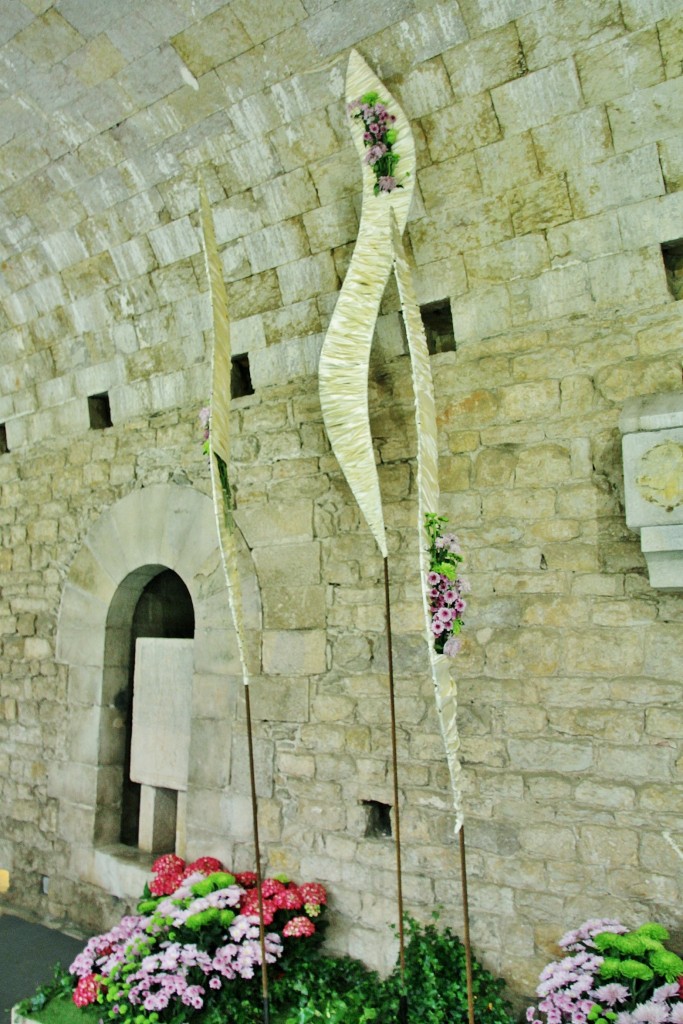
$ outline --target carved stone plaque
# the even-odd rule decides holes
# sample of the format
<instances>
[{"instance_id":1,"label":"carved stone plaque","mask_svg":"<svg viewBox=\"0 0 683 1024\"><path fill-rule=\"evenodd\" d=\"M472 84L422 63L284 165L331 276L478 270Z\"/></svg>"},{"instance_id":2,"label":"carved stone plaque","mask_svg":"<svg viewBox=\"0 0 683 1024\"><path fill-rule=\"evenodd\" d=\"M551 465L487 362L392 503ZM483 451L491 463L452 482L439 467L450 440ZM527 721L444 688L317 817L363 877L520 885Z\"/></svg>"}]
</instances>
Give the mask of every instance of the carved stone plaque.
<instances>
[{"instance_id":1,"label":"carved stone plaque","mask_svg":"<svg viewBox=\"0 0 683 1024\"><path fill-rule=\"evenodd\" d=\"M191 719L191 706L194 641L187 639L139 638L136 643L130 776L132 780L145 785L183 791L187 789Z\"/></svg>"}]
</instances>

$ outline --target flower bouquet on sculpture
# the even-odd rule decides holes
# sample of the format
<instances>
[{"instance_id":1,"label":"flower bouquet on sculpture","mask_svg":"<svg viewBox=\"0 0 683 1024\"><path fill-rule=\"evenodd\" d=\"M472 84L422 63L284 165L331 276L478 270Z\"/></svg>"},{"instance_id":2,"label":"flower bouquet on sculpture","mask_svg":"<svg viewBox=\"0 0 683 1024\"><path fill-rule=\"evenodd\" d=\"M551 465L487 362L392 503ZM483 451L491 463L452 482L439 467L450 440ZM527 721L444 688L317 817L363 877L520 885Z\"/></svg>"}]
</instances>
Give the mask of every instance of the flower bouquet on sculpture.
<instances>
[{"instance_id":1,"label":"flower bouquet on sculpture","mask_svg":"<svg viewBox=\"0 0 683 1024\"><path fill-rule=\"evenodd\" d=\"M526 1016L529 1024L635 1024L683 1024L683 959L663 945L670 935L661 924L647 922L632 932L615 920L588 920L579 928L564 935L559 944L569 955L548 965L541 974L536 993L539 998L538 1005L529 1007Z\"/></svg>"},{"instance_id":2,"label":"flower bouquet on sculpture","mask_svg":"<svg viewBox=\"0 0 683 1024\"><path fill-rule=\"evenodd\" d=\"M363 142L366 149L365 162L371 167L376 179L374 190L375 196L382 192L390 192L403 186L396 177L396 168L401 156L392 149L397 139L396 116L389 112L377 93L373 91L365 94L358 100L354 101L348 105L348 113L354 118L363 122Z\"/></svg>"},{"instance_id":3,"label":"flower bouquet on sculpture","mask_svg":"<svg viewBox=\"0 0 683 1024\"><path fill-rule=\"evenodd\" d=\"M447 518L428 512L425 516L425 527L429 541L430 567L427 577L427 595L435 650L448 656L455 656L460 648L459 634L464 623L462 617L467 604L463 596L470 591L470 583L459 575L459 566L463 559L457 537L449 532L443 532L443 528L448 522Z\"/></svg>"}]
</instances>

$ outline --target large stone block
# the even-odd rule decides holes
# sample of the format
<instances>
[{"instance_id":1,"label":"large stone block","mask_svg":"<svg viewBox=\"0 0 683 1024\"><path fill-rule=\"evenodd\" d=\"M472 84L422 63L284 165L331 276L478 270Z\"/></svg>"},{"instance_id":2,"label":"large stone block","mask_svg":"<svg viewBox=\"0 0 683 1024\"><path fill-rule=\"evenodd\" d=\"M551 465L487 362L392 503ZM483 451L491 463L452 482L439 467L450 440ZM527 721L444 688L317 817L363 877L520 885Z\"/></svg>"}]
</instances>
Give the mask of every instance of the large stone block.
<instances>
[{"instance_id":1,"label":"large stone block","mask_svg":"<svg viewBox=\"0 0 683 1024\"><path fill-rule=\"evenodd\" d=\"M577 111L582 105L581 89L572 60L563 60L492 89L493 106L504 133L516 134Z\"/></svg>"},{"instance_id":2,"label":"large stone block","mask_svg":"<svg viewBox=\"0 0 683 1024\"><path fill-rule=\"evenodd\" d=\"M608 105L608 109L615 150L620 154L670 137L679 135L680 129L677 113L683 91L683 81L680 76L645 89L640 89L626 96L614 99Z\"/></svg>"},{"instance_id":3,"label":"large stone block","mask_svg":"<svg viewBox=\"0 0 683 1024\"><path fill-rule=\"evenodd\" d=\"M299 676L316 675L324 672L326 668L326 633L320 630L288 630L284 631L266 630L263 635L263 664L265 672L280 675Z\"/></svg>"}]
</instances>

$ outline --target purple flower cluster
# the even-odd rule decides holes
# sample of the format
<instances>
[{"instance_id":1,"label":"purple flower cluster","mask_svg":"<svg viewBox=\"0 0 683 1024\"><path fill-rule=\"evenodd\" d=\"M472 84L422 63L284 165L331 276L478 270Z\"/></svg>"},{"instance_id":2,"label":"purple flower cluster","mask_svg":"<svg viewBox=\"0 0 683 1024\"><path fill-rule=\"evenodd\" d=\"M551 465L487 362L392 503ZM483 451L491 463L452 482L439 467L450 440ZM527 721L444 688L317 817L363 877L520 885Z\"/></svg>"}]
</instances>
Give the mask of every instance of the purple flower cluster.
<instances>
[{"instance_id":1,"label":"purple flower cluster","mask_svg":"<svg viewBox=\"0 0 683 1024\"><path fill-rule=\"evenodd\" d=\"M463 558L457 537L451 533L442 533L441 528L448 520L430 513L425 516L425 527L429 538L430 550L430 570L427 575L427 596L435 651L454 657L460 649L461 643L458 635L464 623L461 617L467 606L463 595L469 592L469 583L458 575L458 567Z\"/></svg>"},{"instance_id":2,"label":"purple flower cluster","mask_svg":"<svg viewBox=\"0 0 683 1024\"><path fill-rule=\"evenodd\" d=\"M261 950L258 924L240 914L227 931L231 941L217 947L212 954L198 948L196 944L162 941L157 951L143 957L137 970L127 975L120 989L112 991L111 998L121 1001L123 996L131 1006L155 1011L164 1010L175 1000L192 1009L204 1009L207 989L217 991L221 989L224 981L239 977L250 980L261 963ZM265 935L266 962L273 963L283 955L282 940L276 932Z\"/></svg>"},{"instance_id":3,"label":"purple flower cluster","mask_svg":"<svg viewBox=\"0 0 683 1024\"><path fill-rule=\"evenodd\" d=\"M116 965L124 963L126 949L134 945L136 941L146 938L145 928L148 922L148 918L136 915L127 915L108 932L91 938L87 943L83 951L77 955L68 971L79 978L94 974L109 975Z\"/></svg>"},{"instance_id":4,"label":"purple flower cluster","mask_svg":"<svg viewBox=\"0 0 683 1024\"><path fill-rule=\"evenodd\" d=\"M385 104L381 102L377 93L370 92L348 105L349 114L353 117L361 120L363 124L363 143L367 150L364 160L373 170L376 180L374 188L375 195L381 192L390 192L402 186L394 175L400 156L392 150L397 137L397 131L393 126L397 117L388 111Z\"/></svg>"},{"instance_id":5,"label":"purple flower cluster","mask_svg":"<svg viewBox=\"0 0 683 1024\"><path fill-rule=\"evenodd\" d=\"M298 936L293 942L302 942L317 930L311 918L302 916L301 906L308 897L317 904L309 910L318 913L327 900L323 886L308 882L299 888L288 880L266 879L263 884L263 921L279 929L265 934L262 951L258 913L255 908L256 875L247 871L238 876L222 870L220 861L204 857L188 866L172 854L158 859L156 877L174 869L172 890L165 885L147 887L138 907L139 914L126 916L111 930L90 940L68 969L79 980L73 994L76 1005L106 1004L109 1019L120 1024L136 1024L146 1012L157 1014L158 1023L190 1019L194 1010L212 1011L226 994L221 992L232 979L253 979L261 965L264 951L267 963L275 963L283 956L289 933ZM288 925L305 920L309 930L287 931Z\"/></svg>"},{"instance_id":6,"label":"purple flower cluster","mask_svg":"<svg viewBox=\"0 0 683 1024\"><path fill-rule=\"evenodd\" d=\"M560 947L575 954L548 964L541 973L536 993L539 998L538 1005L529 1007L525 1013L528 1024L651 1024L683 1024L683 1006L679 981L658 983L656 975L650 972L652 980L641 986L635 982L627 984L617 981L604 982L601 971L606 959L598 951L598 945L592 940L605 933L622 936L629 931L617 921L606 919L593 919L584 923L580 928L566 933L559 942Z\"/></svg>"}]
</instances>

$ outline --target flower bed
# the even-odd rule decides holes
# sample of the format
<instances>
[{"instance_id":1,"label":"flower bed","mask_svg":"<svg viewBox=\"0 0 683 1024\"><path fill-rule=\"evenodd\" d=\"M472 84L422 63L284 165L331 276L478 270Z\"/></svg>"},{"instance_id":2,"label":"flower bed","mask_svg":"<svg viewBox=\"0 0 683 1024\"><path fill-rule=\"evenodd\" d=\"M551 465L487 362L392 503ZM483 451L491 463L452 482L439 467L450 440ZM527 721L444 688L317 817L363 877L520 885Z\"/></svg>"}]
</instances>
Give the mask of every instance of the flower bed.
<instances>
[{"instance_id":1,"label":"flower bed","mask_svg":"<svg viewBox=\"0 0 683 1024\"><path fill-rule=\"evenodd\" d=\"M579 928L564 935L558 945L572 955L549 964L541 974L537 991L538 1005L529 1007L526 1017L529 1024L664 1024L683 1024L683 960L663 945L670 935L661 924L647 923L630 933L619 921L595 918L586 922Z\"/></svg>"},{"instance_id":2,"label":"flower bed","mask_svg":"<svg viewBox=\"0 0 683 1024\"><path fill-rule=\"evenodd\" d=\"M253 872L228 872L214 859L204 858L187 865L172 854L155 861L155 873L138 906L138 914L127 916L109 932L91 938L67 971L56 969L53 983L19 1004L15 1012L40 1024L243 1024L259 1024L263 1019L257 881ZM327 898L326 889L315 881L298 885L283 877L264 879L262 893L271 1024L308 1024L322 1020L347 1024L388 1023L397 1020L400 998L406 991L412 1020L428 1024L467 1021L465 950L453 932L407 919L408 941L404 979L397 967L385 980L353 958L324 956L320 951ZM474 962L477 1024L512 1024L508 1006L501 994L503 984Z\"/></svg>"}]
</instances>

